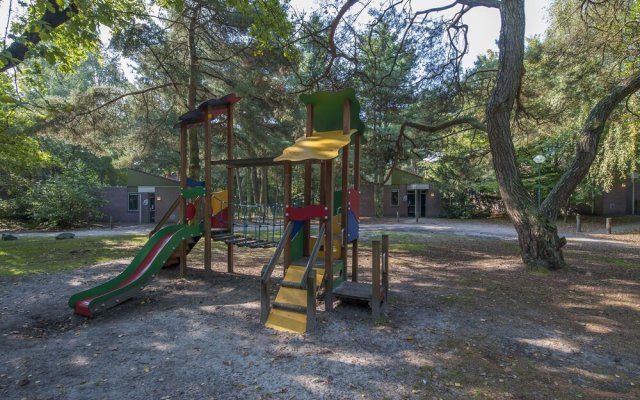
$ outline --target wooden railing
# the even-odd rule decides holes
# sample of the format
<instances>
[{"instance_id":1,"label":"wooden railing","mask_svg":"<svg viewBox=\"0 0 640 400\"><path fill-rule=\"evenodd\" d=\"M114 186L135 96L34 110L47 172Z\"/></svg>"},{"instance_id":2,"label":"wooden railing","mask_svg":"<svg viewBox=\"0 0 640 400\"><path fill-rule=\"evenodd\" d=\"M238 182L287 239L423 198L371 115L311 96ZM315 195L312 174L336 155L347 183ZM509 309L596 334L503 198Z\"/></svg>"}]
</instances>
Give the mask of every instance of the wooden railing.
<instances>
[{"instance_id":1,"label":"wooden railing","mask_svg":"<svg viewBox=\"0 0 640 400\"><path fill-rule=\"evenodd\" d=\"M171 205L167 211L156 225L149 233L149 237L150 237L158 231L166 224L169 219L171 215L176 209L179 206L181 197L179 195Z\"/></svg>"}]
</instances>

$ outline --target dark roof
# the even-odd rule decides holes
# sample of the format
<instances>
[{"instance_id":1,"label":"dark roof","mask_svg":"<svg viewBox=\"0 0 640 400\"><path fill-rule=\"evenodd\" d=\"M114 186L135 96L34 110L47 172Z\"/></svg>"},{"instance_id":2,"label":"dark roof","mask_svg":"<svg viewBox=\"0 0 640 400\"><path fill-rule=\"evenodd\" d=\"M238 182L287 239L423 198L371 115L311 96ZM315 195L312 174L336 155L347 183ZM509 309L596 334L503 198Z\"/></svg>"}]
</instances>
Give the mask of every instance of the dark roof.
<instances>
[{"instance_id":1,"label":"dark roof","mask_svg":"<svg viewBox=\"0 0 640 400\"><path fill-rule=\"evenodd\" d=\"M179 121L173 128L188 127L204 122L205 116L204 110L209 110L209 121L227 110L228 106L237 102L241 99L233 93L224 96L218 99L210 99L203 102L194 110L188 112L178 117Z\"/></svg>"},{"instance_id":2,"label":"dark roof","mask_svg":"<svg viewBox=\"0 0 640 400\"><path fill-rule=\"evenodd\" d=\"M179 186L179 182L175 180L129 168L127 170L127 186Z\"/></svg>"}]
</instances>

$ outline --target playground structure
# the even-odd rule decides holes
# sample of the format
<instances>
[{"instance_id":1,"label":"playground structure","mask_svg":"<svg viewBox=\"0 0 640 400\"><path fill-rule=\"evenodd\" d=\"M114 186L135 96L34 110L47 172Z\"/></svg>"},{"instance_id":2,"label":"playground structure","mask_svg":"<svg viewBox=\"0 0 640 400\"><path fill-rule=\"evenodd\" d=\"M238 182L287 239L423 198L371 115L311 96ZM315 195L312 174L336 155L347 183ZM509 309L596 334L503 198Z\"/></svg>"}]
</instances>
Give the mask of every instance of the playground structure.
<instances>
[{"instance_id":1,"label":"playground structure","mask_svg":"<svg viewBox=\"0 0 640 400\"><path fill-rule=\"evenodd\" d=\"M233 94L206 101L193 110L179 117L180 139L180 196L150 234L151 238L125 271L110 281L72 296L68 303L79 314L91 317L97 311L120 303L133 296L163 267L179 265L181 276L186 276L187 254L200 239L204 239L204 271L211 271L211 240L223 241L226 245L227 273L234 271L234 250L235 246L255 248L276 247L273 255L261 274L261 321L270 328L294 332L312 331L315 326L316 299L322 288L326 312L332 310L334 298L368 302L375 318L380 317L380 307L386 304L388 285L388 239L383 238L382 249L379 242L374 242L372 284L358 282L360 143L365 127L359 117L360 107L352 88L338 92L321 92L300 96L308 111L305 134L275 158L234 160L233 107L240 99ZM284 205L258 206L234 204L234 169L250 166L282 166L284 174ZM187 132L200 126L204 129L204 182L197 182L187 177ZM212 133L211 122L222 115L226 115L226 160L211 161ZM292 177L294 164L301 164L304 170L304 186L301 207L292 207ZM212 165L226 166L226 190L214 193L212 186ZM275 296L275 300L271 302L272 275L280 256L283 256L284 276ZM318 204L312 204L312 176L319 173ZM180 223L164 227L171 213L180 208ZM349 248L351 252L351 283L347 273ZM334 170L334 161L341 156L339 175ZM335 174L339 176L340 186L336 188ZM350 150L354 152L350 170Z\"/></svg>"}]
</instances>

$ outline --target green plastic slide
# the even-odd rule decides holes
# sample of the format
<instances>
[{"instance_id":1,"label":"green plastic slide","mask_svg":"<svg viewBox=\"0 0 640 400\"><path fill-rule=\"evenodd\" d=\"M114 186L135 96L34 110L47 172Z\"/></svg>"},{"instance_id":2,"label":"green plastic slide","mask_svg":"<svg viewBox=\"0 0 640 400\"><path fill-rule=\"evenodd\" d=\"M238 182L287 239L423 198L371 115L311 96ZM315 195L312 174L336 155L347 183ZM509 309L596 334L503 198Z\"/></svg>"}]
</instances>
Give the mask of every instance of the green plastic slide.
<instances>
[{"instance_id":1,"label":"green plastic slide","mask_svg":"<svg viewBox=\"0 0 640 400\"><path fill-rule=\"evenodd\" d=\"M179 246L182 241L202 235L202 225L186 225L178 224L167 226L155 233L143 247L125 270L114 278L93 288L78 293L70 297L68 304L78 314L88 317L93 317L97 311L115 306L134 296L165 264L174 252L179 251Z\"/></svg>"}]
</instances>

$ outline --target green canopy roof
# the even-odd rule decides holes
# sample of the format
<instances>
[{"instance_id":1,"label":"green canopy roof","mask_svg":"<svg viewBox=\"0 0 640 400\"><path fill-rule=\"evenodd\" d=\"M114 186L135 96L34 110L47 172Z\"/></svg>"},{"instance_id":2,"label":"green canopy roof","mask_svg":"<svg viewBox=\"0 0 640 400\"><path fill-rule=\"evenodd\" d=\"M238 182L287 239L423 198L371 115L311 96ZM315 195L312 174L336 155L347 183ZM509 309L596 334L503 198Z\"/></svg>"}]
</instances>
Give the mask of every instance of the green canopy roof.
<instances>
[{"instance_id":1,"label":"green canopy roof","mask_svg":"<svg viewBox=\"0 0 640 400\"><path fill-rule=\"evenodd\" d=\"M321 132L324 131L333 131L342 129L343 115L343 106L345 98L350 101L350 124L352 129L356 129L358 134L363 134L366 128L359 115L360 111L360 104L356 98L354 89L350 88L337 92L333 92L321 91L310 94L299 95L301 100L305 105L314 105L313 126L314 130Z\"/></svg>"}]
</instances>

